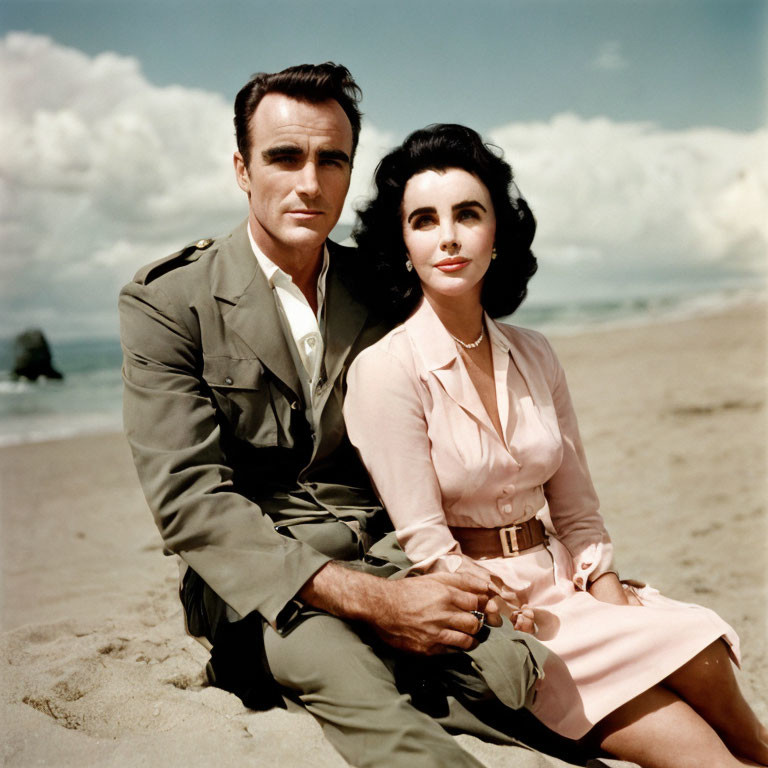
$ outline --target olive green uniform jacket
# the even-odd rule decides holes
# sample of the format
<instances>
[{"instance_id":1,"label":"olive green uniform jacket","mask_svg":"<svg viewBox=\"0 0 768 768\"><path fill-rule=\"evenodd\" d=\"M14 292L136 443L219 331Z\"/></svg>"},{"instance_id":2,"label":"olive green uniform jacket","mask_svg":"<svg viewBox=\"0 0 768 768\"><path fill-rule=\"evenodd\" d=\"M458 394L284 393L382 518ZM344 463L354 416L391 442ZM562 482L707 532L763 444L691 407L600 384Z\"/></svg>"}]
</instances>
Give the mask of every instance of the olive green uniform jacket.
<instances>
[{"instance_id":1,"label":"olive green uniform jacket","mask_svg":"<svg viewBox=\"0 0 768 768\"><path fill-rule=\"evenodd\" d=\"M178 555L241 617L255 611L277 627L300 587L330 559L357 559L366 533L379 539L389 524L370 487L366 474L346 436L342 413L345 373L354 356L387 330L368 321L366 310L351 298L340 276L356 251L329 242L330 261L325 298L325 376L319 391L321 417L314 431L306 419L301 385L271 290L255 258L243 223L227 237L202 241L145 268L122 290L119 302L124 360L124 424L143 489L165 544L166 552Z\"/></svg>"}]
</instances>

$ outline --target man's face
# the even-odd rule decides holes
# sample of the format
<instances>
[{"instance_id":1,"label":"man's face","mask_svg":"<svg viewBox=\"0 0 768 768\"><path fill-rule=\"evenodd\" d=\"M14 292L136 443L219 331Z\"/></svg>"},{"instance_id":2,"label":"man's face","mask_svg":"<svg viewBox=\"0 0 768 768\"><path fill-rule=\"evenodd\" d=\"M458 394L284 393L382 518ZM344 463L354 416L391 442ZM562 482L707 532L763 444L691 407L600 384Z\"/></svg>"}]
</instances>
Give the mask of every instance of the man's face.
<instances>
[{"instance_id":1,"label":"man's face","mask_svg":"<svg viewBox=\"0 0 768 768\"><path fill-rule=\"evenodd\" d=\"M315 104L277 93L269 93L260 102L250 120L251 156L247 167L239 152L235 153L234 161L238 184L249 196L249 221L254 238L260 249L273 260L315 257L339 218L350 181L353 134L351 124L338 102L331 100Z\"/></svg>"}]
</instances>

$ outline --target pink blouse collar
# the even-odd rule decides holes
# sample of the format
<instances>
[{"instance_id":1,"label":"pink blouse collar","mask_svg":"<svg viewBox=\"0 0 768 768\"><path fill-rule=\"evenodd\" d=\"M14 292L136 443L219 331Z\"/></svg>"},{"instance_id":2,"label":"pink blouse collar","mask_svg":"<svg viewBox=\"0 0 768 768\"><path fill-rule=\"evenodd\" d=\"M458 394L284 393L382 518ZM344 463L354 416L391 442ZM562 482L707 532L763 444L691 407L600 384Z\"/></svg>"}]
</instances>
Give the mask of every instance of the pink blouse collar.
<instances>
[{"instance_id":1,"label":"pink blouse collar","mask_svg":"<svg viewBox=\"0 0 768 768\"><path fill-rule=\"evenodd\" d=\"M414 313L403 323L412 343L417 350L427 370L433 371L449 367L458 357L457 346L451 335L444 326L428 301L422 298ZM485 323L492 343L508 354L513 352L512 344L508 338L488 314L484 313Z\"/></svg>"}]
</instances>

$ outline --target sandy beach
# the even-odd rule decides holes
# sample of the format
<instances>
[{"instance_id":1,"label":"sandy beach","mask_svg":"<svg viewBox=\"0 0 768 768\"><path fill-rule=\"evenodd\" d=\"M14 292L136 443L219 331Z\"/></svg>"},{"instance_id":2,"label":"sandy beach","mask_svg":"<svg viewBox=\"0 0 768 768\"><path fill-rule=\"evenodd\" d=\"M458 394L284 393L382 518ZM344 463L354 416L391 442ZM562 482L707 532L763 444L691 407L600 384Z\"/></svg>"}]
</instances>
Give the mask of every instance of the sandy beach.
<instances>
[{"instance_id":1,"label":"sandy beach","mask_svg":"<svg viewBox=\"0 0 768 768\"><path fill-rule=\"evenodd\" d=\"M206 651L185 634L176 592L177 570L173 559L162 556L160 539L141 495L127 445L121 435L104 435L0 448L0 492L2 556L2 703L0 760L6 766L208 766L213 765L344 766L309 715L294 709L256 713L245 709L237 698L205 684ZM768 720L768 660L766 652L766 544L768 540L766 436L766 305L754 303L719 314L552 339L567 373L593 475L622 576L646 581L670 596L707 605L732 624L741 637L743 665L739 678L747 697L763 720ZM458 739L489 766L562 766L566 764L522 749L487 745L465 736Z\"/></svg>"}]
</instances>

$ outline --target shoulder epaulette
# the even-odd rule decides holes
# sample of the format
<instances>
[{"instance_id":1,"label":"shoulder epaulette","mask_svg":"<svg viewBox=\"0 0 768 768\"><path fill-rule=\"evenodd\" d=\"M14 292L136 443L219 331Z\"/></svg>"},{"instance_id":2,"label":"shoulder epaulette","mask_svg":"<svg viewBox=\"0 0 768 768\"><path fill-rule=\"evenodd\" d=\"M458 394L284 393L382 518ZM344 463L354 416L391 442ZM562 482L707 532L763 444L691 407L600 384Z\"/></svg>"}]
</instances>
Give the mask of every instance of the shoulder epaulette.
<instances>
[{"instance_id":1,"label":"shoulder epaulette","mask_svg":"<svg viewBox=\"0 0 768 768\"><path fill-rule=\"evenodd\" d=\"M134 283L146 284L174 269L197 260L203 251L207 249L214 243L214 239L204 238L191 243L180 250L168 256L144 266L134 275Z\"/></svg>"}]
</instances>

